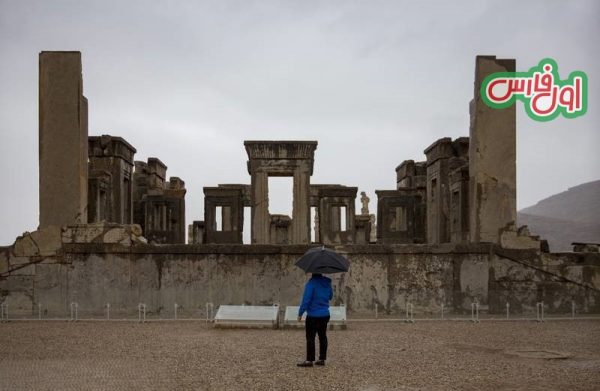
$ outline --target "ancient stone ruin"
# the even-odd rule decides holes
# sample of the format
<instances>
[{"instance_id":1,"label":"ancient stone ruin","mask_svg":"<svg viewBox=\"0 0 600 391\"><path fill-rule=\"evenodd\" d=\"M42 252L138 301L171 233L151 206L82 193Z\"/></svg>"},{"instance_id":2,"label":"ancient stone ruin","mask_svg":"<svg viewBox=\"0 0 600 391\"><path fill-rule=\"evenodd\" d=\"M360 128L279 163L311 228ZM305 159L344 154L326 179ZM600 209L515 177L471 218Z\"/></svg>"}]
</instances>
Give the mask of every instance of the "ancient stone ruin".
<instances>
[{"instance_id":1,"label":"ancient stone ruin","mask_svg":"<svg viewBox=\"0 0 600 391\"><path fill-rule=\"evenodd\" d=\"M485 313L503 312L507 303L516 312L534 311L540 301L546 303L547 312L568 312L574 304L580 312L600 312L600 254L596 252L548 253L545 241L530 235L526 227L516 227L516 119L514 106L501 110L488 108L480 99L478 85L491 72L515 70L515 61L486 56L476 57L474 97L469 106L471 122L467 137L439 139L423 149L423 161L403 160L396 169L396 178L390 189L376 190L376 213L369 212L369 197L362 191L360 214L354 209L359 186L311 183L318 141L245 141L249 183L204 186L204 217L189 224L187 245L185 231L185 182L177 177L167 178L167 166L157 158L135 162L136 148L120 137L108 135L88 136L87 100L84 96L80 52L41 52L39 66L40 223L37 230L17 238L13 245L0 248L0 301L21 314L31 313L42 301L50 313L65 314L72 302L99 313L107 302L125 311L146 302L149 312L159 314L177 302L180 309L194 315L207 304L296 305L304 277L292 264L311 244L328 245L347 255L351 262L350 273L335 276L334 304L344 304L350 313L371 311L400 312L410 304L423 313L438 311L441 306L456 313L468 312L476 302ZM293 177L293 215L269 214L269 180L271 176ZM250 208L251 244L243 245L244 208Z\"/></svg>"}]
</instances>

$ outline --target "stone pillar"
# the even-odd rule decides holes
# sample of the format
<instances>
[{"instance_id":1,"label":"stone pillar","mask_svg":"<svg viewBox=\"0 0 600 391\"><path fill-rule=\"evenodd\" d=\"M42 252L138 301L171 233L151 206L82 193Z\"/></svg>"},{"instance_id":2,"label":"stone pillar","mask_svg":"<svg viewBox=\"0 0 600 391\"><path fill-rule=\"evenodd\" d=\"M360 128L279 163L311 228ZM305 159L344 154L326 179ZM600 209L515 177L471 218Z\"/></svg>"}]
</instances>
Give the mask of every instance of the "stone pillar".
<instances>
[{"instance_id":1,"label":"stone pillar","mask_svg":"<svg viewBox=\"0 0 600 391\"><path fill-rule=\"evenodd\" d=\"M270 238L271 244L279 245L283 245L290 244L290 228L292 219L286 215L282 215L276 214L274 215L270 215Z\"/></svg>"},{"instance_id":2,"label":"stone pillar","mask_svg":"<svg viewBox=\"0 0 600 391\"><path fill-rule=\"evenodd\" d=\"M108 212L106 216L107 221L122 224L131 224L133 221L133 208L132 185L133 177L134 155L137 150L121 137L115 137L107 135L89 137L89 164L90 172L101 170L111 173L111 193ZM95 206L90 202L89 209Z\"/></svg>"},{"instance_id":3,"label":"stone pillar","mask_svg":"<svg viewBox=\"0 0 600 391\"><path fill-rule=\"evenodd\" d=\"M499 231L508 224L516 221L516 119L515 104L505 109L496 109L488 107L480 97L480 89L482 81L487 75L497 72L515 72L517 62L513 59L498 59L494 56L477 56L476 61L474 91L474 98L470 106L471 121L469 153L470 241L475 242L499 242Z\"/></svg>"},{"instance_id":4,"label":"stone pillar","mask_svg":"<svg viewBox=\"0 0 600 391\"><path fill-rule=\"evenodd\" d=\"M449 138L443 138L438 140L428 147L424 152L427 157L427 233L427 243L432 244L437 244L450 242L448 205L449 201L449 167L448 160L455 155L452 146L452 140Z\"/></svg>"},{"instance_id":5,"label":"stone pillar","mask_svg":"<svg viewBox=\"0 0 600 391\"><path fill-rule=\"evenodd\" d=\"M310 230L311 226L310 221L310 174L307 167L301 167L294 172L293 189L293 207L291 227L292 243L297 244L309 244L311 239Z\"/></svg>"},{"instance_id":6,"label":"stone pillar","mask_svg":"<svg viewBox=\"0 0 600 391\"><path fill-rule=\"evenodd\" d=\"M105 221L110 221L110 212L111 208L110 203L111 186L112 180L111 175L108 171L90 169L88 173L89 177L88 185L88 223L100 222Z\"/></svg>"},{"instance_id":7,"label":"stone pillar","mask_svg":"<svg viewBox=\"0 0 600 391\"><path fill-rule=\"evenodd\" d=\"M468 241L469 229L469 204L468 189L469 182L468 163L451 172L450 177L450 228L451 242L455 243L459 243Z\"/></svg>"},{"instance_id":8,"label":"stone pillar","mask_svg":"<svg viewBox=\"0 0 600 391\"><path fill-rule=\"evenodd\" d=\"M39 56L39 174L40 229L49 226L62 226L87 222L88 158L87 100L82 94L83 90L81 56L81 52L41 52Z\"/></svg>"},{"instance_id":9,"label":"stone pillar","mask_svg":"<svg viewBox=\"0 0 600 391\"><path fill-rule=\"evenodd\" d=\"M268 176L266 172L262 171L257 171L252 174L251 183L251 216L252 220L251 239L251 244L269 244L269 239L270 221L268 205Z\"/></svg>"}]
</instances>

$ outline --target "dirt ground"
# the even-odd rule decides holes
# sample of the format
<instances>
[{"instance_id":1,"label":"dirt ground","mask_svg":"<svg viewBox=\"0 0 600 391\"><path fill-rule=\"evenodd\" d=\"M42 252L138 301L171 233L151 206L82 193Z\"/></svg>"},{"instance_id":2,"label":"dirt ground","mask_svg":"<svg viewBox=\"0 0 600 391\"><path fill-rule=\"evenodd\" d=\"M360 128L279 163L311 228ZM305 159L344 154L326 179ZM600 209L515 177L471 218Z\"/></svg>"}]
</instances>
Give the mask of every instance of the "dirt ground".
<instances>
[{"instance_id":1,"label":"dirt ground","mask_svg":"<svg viewBox=\"0 0 600 391\"><path fill-rule=\"evenodd\" d=\"M326 367L298 368L294 365L305 357L304 330L280 330L216 329L204 322L154 322L142 324L131 322L13 322L0 324L0 390L128 390L139 389L168 390L173 389L220 390L436 390L600 390L600 320L585 321L523 322L418 322L411 324L396 322L350 322L347 330L329 331L329 358Z\"/></svg>"}]
</instances>

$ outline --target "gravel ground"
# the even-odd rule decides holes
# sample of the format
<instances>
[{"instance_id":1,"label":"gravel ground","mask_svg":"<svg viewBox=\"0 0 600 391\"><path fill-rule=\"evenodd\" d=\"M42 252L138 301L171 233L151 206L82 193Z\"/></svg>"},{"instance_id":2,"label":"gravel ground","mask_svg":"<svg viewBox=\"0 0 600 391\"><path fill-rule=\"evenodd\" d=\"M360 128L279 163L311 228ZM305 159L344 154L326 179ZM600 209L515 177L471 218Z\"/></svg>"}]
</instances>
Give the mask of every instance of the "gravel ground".
<instances>
[{"instance_id":1,"label":"gravel ground","mask_svg":"<svg viewBox=\"0 0 600 391\"><path fill-rule=\"evenodd\" d=\"M304 330L270 330L216 329L202 322L158 322L141 324L130 322L13 322L0 324L0 390L107 390L151 389L238 390L270 389L293 390L318 389L341 390L585 390L600 390L600 321L557 321L544 323L526 322L485 322L478 324L463 322L419 322L412 324L396 322L350 322L347 330L329 331L329 359L325 367L297 368L294 363L304 358ZM526 358L510 353L516 351L549 351L560 351L572 357L564 359Z\"/></svg>"}]
</instances>

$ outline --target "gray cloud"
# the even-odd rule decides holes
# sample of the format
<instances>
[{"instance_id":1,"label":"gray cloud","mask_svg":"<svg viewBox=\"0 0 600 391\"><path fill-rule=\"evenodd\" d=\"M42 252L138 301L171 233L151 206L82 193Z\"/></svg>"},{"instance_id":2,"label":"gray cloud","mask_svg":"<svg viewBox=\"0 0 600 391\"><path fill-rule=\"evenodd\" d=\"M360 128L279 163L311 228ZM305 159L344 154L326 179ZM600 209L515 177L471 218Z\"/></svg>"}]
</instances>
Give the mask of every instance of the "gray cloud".
<instances>
[{"instance_id":1,"label":"gray cloud","mask_svg":"<svg viewBox=\"0 0 600 391\"><path fill-rule=\"evenodd\" d=\"M90 134L106 133L123 136L138 149L137 160L156 155L169 166L168 174L185 179L187 187L187 220L203 219L203 187L223 183L249 183L243 139L318 139L313 183L339 183L358 186L375 200L374 190L395 188L395 166L405 159L423 159L422 150L439 137L468 135L468 103L473 93L474 56L482 53L517 59L518 70L526 70L547 55L556 59L562 76L575 69L587 72L590 81L588 114L576 120L558 119L549 123L535 123L518 108L518 203L521 208L573 185L600 178L600 169L597 102L599 98L599 55L594 37L600 36L597 1L471 2L305 2L174 2L0 1L0 165L4 174L0 205L0 243L11 243L17 234L37 227L37 55L40 50L82 50L84 66L84 91L90 102ZM279 192L273 196L284 204L286 195Z\"/></svg>"}]
</instances>

